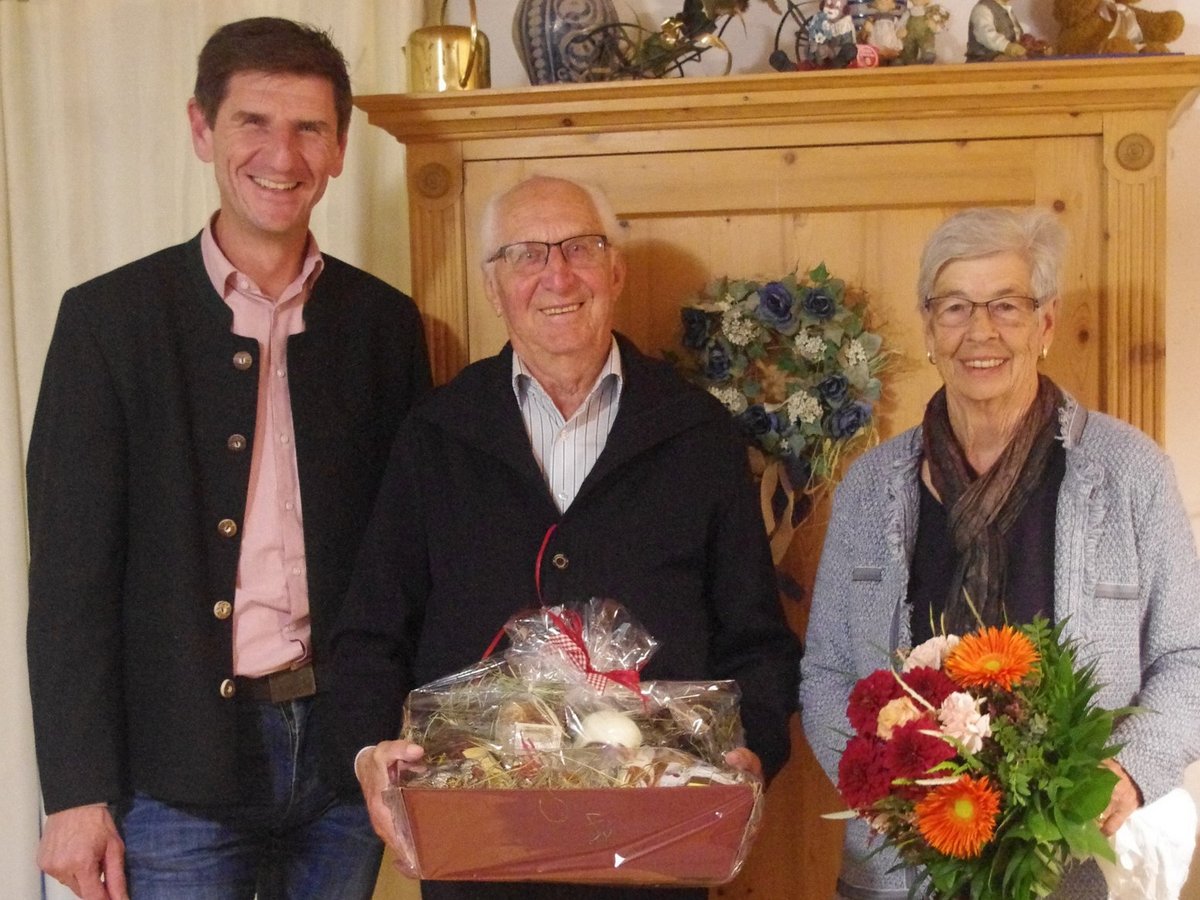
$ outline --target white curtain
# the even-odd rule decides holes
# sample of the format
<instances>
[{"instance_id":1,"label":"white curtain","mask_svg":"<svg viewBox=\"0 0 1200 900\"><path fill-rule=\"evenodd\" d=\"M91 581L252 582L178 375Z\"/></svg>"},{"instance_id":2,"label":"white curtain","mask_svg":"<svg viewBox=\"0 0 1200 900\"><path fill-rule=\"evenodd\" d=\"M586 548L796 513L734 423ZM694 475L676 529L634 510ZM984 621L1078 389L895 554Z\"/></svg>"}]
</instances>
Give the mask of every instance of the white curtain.
<instances>
[{"instance_id":1,"label":"white curtain","mask_svg":"<svg viewBox=\"0 0 1200 900\"><path fill-rule=\"evenodd\" d=\"M26 676L24 634L27 605L23 462L44 357L62 292L74 284L159 248L192 237L218 203L211 171L192 154L185 115L198 51L209 34L224 22L255 15L282 15L327 29L348 59L355 93L391 93L405 88L403 46L410 31L422 24L420 3L407 0L0 0L0 593L0 822L0 872L4 872L3 896L35 899L43 892L35 861L40 815ZM407 290L410 278L402 148L357 110L352 121L346 170L331 186L311 225L322 248ZM51 882L46 897L71 896Z\"/></svg>"}]
</instances>

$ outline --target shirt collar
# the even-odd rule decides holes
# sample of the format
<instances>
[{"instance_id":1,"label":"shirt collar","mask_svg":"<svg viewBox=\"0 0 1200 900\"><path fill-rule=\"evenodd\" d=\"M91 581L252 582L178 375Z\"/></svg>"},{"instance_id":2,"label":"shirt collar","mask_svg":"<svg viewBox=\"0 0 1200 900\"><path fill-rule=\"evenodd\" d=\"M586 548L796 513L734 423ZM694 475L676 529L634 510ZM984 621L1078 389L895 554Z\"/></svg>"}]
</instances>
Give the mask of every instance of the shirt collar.
<instances>
[{"instance_id":1,"label":"shirt collar","mask_svg":"<svg viewBox=\"0 0 1200 900\"><path fill-rule=\"evenodd\" d=\"M212 285L221 298L225 299L235 290L273 302L272 298L267 298L249 276L242 273L231 263L217 244L213 230L218 212L210 217L201 234L201 248L204 265ZM324 268L324 261L314 236L309 231L301 272L280 297L278 301L285 301L300 292L305 300L311 287ZM245 278L246 286L239 285L239 278Z\"/></svg>"},{"instance_id":2,"label":"shirt collar","mask_svg":"<svg viewBox=\"0 0 1200 900\"><path fill-rule=\"evenodd\" d=\"M619 349L615 337L612 337L608 356L596 380L588 394L590 398L610 376L615 379L619 392L623 384L623 369ZM511 377L513 389L519 404L524 405L526 401L530 384L536 384L544 394L544 388L528 370L514 349L512 356L512 370Z\"/></svg>"}]
</instances>

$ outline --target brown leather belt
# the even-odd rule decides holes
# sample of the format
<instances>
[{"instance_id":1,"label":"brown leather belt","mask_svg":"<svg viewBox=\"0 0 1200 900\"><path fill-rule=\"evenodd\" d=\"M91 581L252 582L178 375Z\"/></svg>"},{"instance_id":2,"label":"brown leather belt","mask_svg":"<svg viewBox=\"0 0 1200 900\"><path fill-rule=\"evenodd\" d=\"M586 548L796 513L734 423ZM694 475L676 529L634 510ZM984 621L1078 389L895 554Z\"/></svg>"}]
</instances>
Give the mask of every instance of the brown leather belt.
<instances>
[{"instance_id":1,"label":"brown leather belt","mask_svg":"<svg viewBox=\"0 0 1200 900\"><path fill-rule=\"evenodd\" d=\"M242 676L236 678L237 696L261 702L281 703L313 696L316 692L316 678L313 664L309 663L299 668L286 670L254 678Z\"/></svg>"}]
</instances>

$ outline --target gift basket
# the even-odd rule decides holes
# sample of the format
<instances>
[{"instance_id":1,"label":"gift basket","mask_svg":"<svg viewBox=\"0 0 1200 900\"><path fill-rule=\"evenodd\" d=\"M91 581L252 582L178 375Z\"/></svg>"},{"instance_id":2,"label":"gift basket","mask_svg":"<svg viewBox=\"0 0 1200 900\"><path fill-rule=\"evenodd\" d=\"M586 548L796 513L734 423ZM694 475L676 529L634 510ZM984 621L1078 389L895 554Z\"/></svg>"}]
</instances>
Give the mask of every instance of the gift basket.
<instances>
[{"instance_id":1,"label":"gift basket","mask_svg":"<svg viewBox=\"0 0 1200 900\"><path fill-rule=\"evenodd\" d=\"M424 770L403 773L403 781L384 793L400 833L408 835L415 857L401 865L423 879L682 885L712 885L732 880L744 861L761 816L762 780L726 765L724 754L744 744L736 682L641 681L638 674L658 645L618 602L594 599L586 603L536 609L513 617L505 626L510 645L501 658L491 658L409 693L402 736L425 748Z\"/></svg>"}]
</instances>

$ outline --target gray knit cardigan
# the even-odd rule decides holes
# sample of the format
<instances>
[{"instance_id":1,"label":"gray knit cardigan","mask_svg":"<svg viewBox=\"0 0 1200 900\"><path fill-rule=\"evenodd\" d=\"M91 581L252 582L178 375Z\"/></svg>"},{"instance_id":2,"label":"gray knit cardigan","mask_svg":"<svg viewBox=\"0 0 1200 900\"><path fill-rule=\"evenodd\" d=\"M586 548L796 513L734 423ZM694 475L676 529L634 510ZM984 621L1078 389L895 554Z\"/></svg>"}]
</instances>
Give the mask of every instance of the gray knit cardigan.
<instances>
[{"instance_id":1,"label":"gray knit cardigan","mask_svg":"<svg viewBox=\"0 0 1200 900\"><path fill-rule=\"evenodd\" d=\"M1068 397L1059 415L1067 465L1058 498L1055 543L1055 616L1080 643L1082 660L1097 659L1102 690L1097 701L1108 709L1135 704L1148 711L1121 720L1113 738L1124 745L1117 758L1150 802L1182 783L1184 766L1200 757L1200 562L1168 457L1143 433L1109 416L1088 412ZM907 587L918 522L921 430L915 427L865 454L851 468L837 490L816 581L803 661L800 700L806 737L827 775L836 782L838 760L849 728L844 711L855 680L887 664L890 651L912 645ZM904 898L915 873L892 870L897 858L871 839L865 823L855 819L847 828L838 893L850 899ZM1104 898L1103 882L1095 865L1076 867L1056 896Z\"/></svg>"}]
</instances>

